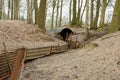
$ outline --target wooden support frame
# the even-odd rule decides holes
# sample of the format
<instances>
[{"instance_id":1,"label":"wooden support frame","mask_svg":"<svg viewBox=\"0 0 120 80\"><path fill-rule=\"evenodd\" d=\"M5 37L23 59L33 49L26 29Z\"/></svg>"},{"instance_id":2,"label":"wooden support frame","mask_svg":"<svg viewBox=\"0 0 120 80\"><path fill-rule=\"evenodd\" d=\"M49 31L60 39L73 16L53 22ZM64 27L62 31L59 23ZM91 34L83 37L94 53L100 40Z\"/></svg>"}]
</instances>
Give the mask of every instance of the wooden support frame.
<instances>
[{"instance_id":1,"label":"wooden support frame","mask_svg":"<svg viewBox=\"0 0 120 80\"><path fill-rule=\"evenodd\" d=\"M14 68L11 75L10 80L20 80L20 77L21 71L24 65L24 61L26 56L26 49L24 48L17 50L17 55L15 63ZM19 74L19 75L18 76L18 74Z\"/></svg>"}]
</instances>

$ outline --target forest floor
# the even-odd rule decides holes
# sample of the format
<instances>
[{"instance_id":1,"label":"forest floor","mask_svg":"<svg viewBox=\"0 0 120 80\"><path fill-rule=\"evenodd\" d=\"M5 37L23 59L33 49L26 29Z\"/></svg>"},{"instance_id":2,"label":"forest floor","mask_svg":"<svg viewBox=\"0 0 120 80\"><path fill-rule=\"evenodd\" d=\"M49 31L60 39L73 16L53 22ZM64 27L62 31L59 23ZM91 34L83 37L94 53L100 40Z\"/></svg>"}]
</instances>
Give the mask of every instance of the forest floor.
<instances>
[{"instance_id":1,"label":"forest floor","mask_svg":"<svg viewBox=\"0 0 120 80\"><path fill-rule=\"evenodd\" d=\"M120 80L120 32L116 32L116 33L106 35L97 39L95 39L85 46L85 47L68 51L60 54L56 54L49 56L41 58L36 59L26 63L24 69L22 73L21 80Z\"/></svg>"}]
</instances>

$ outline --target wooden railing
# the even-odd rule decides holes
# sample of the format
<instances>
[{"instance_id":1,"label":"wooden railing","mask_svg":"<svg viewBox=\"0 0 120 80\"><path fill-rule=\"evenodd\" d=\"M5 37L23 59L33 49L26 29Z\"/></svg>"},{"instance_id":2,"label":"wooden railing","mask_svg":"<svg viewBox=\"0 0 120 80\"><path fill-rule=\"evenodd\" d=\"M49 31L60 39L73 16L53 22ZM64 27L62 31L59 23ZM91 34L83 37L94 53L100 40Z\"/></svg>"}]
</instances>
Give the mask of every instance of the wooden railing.
<instances>
[{"instance_id":1,"label":"wooden railing","mask_svg":"<svg viewBox=\"0 0 120 80\"><path fill-rule=\"evenodd\" d=\"M23 49L19 49L15 52L7 52L7 56L6 53L0 54L0 80L5 80L9 78L11 78L8 80L18 80L19 79L18 76L19 78L18 73L19 75L21 71L24 63L25 58L26 50L24 47Z\"/></svg>"},{"instance_id":2,"label":"wooden railing","mask_svg":"<svg viewBox=\"0 0 120 80\"><path fill-rule=\"evenodd\" d=\"M64 44L66 45L63 45L59 46L61 45L56 46L52 46L40 48L32 48L27 50L26 58L24 59L29 60L41 57L52 54L57 53L63 52L68 50L68 44Z\"/></svg>"},{"instance_id":3,"label":"wooden railing","mask_svg":"<svg viewBox=\"0 0 120 80\"><path fill-rule=\"evenodd\" d=\"M0 55L0 80L5 80L9 78L9 80L19 80L20 78L21 71L24 65L24 61L27 60L35 59L41 57L52 54L57 53L63 52L68 50L68 44L63 45L59 46L61 45L55 46L45 47L41 48L37 48L25 49L26 48L19 49L14 52L7 52L7 50L5 44L4 45L5 49L5 53L1 54Z\"/></svg>"}]
</instances>

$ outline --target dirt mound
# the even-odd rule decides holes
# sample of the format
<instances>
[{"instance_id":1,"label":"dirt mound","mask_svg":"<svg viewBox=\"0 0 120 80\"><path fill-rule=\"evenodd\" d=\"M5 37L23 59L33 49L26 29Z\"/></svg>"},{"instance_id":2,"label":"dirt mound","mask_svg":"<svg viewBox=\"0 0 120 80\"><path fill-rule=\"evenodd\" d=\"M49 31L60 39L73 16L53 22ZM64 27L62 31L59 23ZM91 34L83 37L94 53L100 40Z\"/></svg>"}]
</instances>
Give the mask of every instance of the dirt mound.
<instances>
[{"instance_id":1,"label":"dirt mound","mask_svg":"<svg viewBox=\"0 0 120 80\"><path fill-rule=\"evenodd\" d=\"M4 50L2 42L3 43L4 41L7 47L8 51L11 51L13 49L22 48L20 47L31 48L44 47L50 45L50 46L56 44L58 44L58 42L54 39L50 37L51 36L45 33L39 28L36 26L31 24L27 24L26 22L14 20L0 20L0 53L3 49Z\"/></svg>"},{"instance_id":2,"label":"dirt mound","mask_svg":"<svg viewBox=\"0 0 120 80\"><path fill-rule=\"evenodd\" d=\"M53 39L51 38L47 35L44 33L43 33L41 29L34 25L28 24L26 22L20 21L3 20L1 21L0 22L0 42L7 41L16 41L20 42L25 41L49 41Z\"/></svg>"}]
</instances>

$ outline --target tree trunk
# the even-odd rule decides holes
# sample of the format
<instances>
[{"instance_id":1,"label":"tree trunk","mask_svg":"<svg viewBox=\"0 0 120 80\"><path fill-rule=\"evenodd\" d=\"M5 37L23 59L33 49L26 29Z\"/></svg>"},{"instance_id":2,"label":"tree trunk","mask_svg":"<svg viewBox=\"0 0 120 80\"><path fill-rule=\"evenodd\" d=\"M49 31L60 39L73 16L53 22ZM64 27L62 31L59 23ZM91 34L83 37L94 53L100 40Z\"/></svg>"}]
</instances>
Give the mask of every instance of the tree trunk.
<instances>
[{"instance_id":1,"label":"tree trunk","mask_svg":"<svg viewBox=\"0 0 120 80\"><path fill-rule=\"evenodd\" d=\"M14 0L14 20L18 20L18 16L19 8L19 1L18 0Z\"/></svg>"},{"instance_id":2,"label":"tree trunk","mask_svg":"<svg viewBox=\"0 0 120 80\"><path fill-rule=\"evenodd\" d=\"M88 27L89 15L89 0L86 0L86 13L85 26L86 32L86 36L85 40L88 40L90 37L89 28Z\"/></svg>"},{"instance_id":3,"label":"tree trunk","mask_svg":"<svg viewBox=\"0 0 120 80\"><path fill-rule=\"evenodd\" d=\"M59 11L59 0L57 0L57 8L56 19L56 23L55 27L58 27L58 23Z\"/></svg>"},{"instance_id":4,"label":"tree trunk","mask_svg":"<svg viewBox=\"0 0 120 80\"><path fill-rule=\"evenodd\" d=\"M10 19L10 7L11 5L10 0L8 0L8 15L7 19Z\"/></svg>"},{"instance_id":5,"label":"tree trunk","mask_svg":"<svg viewBox=\"0 0 120 80\"><path fill-rule=\"evenodd\" d=\"M105 13L107 5L107 0L102 0L102 9L100 19L100 27L103 28L104 26Z\"/></svg>"},{"instance_id":6,"label":"tree trunk","mask_svg":"<svg viewBox=\"0 0 120 80\"><path fill-rule=\"evenodd\" d=\"M39 20L38 25L42 30L46 31L45 25L46 19L46 6L47 0L42 0L40 1L39 14Z\"/></svg>"},{"instance_id":7,"label":"tree trunk","mask_svg":"<svg viewBox=\"0 0 120 80\"><path fill-rule=\"evenodd\" d=\"M38 24L38 17L39 19L38 14L39 16L38 11L38 7L37 0L34 0L34 8L35 12L34 10L35 14L34 12L35 16L34 19L35 17L35 24Z\"/></svg>"},{"instance_id":8,"label":"tree trunk","mask_svg":"<svg viewBox=\"0 0 120 80\"><path fill-rule=\"evenodd\" d=\"M5 1L3 0L2 3L2 19L6 20L7 18L7 16L5 12L6 11L5 6Z\"/></svg>"},{"instance_id":9,"label":"tree trunk","mask_svg":"<svg viewBox=\"0 0 120 80\"><path fill-rule=\"evenodd\" d=\"M80 20L80 24L83 24L82 20L84 13L86 6L86 2L84 8L85 9L83 9Z\"/></svg>"},{"instance_id":10,"label":"tree trunk","mask_svg":"<svg viewBox=\"0 0 120 80\"><path fill-rule=\"evenodd\" d=\"M14 16L13 6L14 2L15 1L11 0L11 20L15 19L14 18L14 17L13 14Z\"/></svg>"},{"instance_id":11,"label":"tree trunk","mask_svg":"<svg viewBox=\"0 0 120 80\"><path fill-rule=\"evenodd\" d=\"M91 0L91 9L90 13L91 11L90 16L90 27L92 30L93 26L93 11L94 5L93 4L94 0Z\"/></svg>"},{"instance_id":12,"label":"tree trunk","mask_svg":"<svg viewBox=\"0 0 120 80\"><path fill-rule=\"evenodd\" d=\"M70 24L75 25L77 24L76 11L76 0L73 0L73 14L72 23Z\"/></svg>"},{"instance_id":13,"label":"tree trunk","mask_svg":"<svg viewBox=\"0 0 120 80\"><path fill-rule=\"evenodd\" d=\"M32 15L33 17L32 11L33 13L33 1L31 0L26 0L27 4L27 23L33 23L33 22L32 19L33 21Z\"/></svg>"},{"instance_id":14,"label":"tree trunk","mask_svg":"<svg viewBox=\"0 0 120 80\"><path fill-rule=\"evenodd\" d=\"M2 0L0 0L0 19L2 19Z\"/></svg>"},{"instance_id":15,"label":"tree trunk","mask_svg":"<svg viewBox=\"0 0 120 80\"><path fill-rule=\"evenodd\" d=\"M97 0L97 5L96 10L96 14L94 22L94 26L93 26L96 31L97 27L99 14L100 4L100 0Z\"/></svg>"},{"instance_id":16,"label":"tree trunk","mask_svg":"<svg viewBox=\"0 0 120 80\"><path fill-rule=\"evenodd\" d=\"M54 12L56 4L56 0L53 0L52 9L52 17L51 24L51 28L54 28Z\"/></svg>"},{"instance_id":17,"label":"tree trunk","mask_svg":"<svg viewBox=\"0 0 120 80\"><path fill-rule=\"evenodd\" d=\"M80 23L81 26L80 19L81 21L80 15L81 17L81 9L83 4L83 0L81 0L81 4L80 5L80 0L78 0L78 10L77 19L77 23Z\"/></svg>"},{"instance_id":18,"label":"tree trunk","mask_svg":"<svg viewBox=\"0 0 120 80\"><path fill-rule=\"evenodd\" d=\"M59 26L60 27L61 27L62 19L62 12L63 4L63 0L61 0L61 3L60 14Z\"/></svg>"},{"instance_id":19,"label":"tree trunk","mask_svg":"<svg viewBox=\"0 0 120 80\"><path fill-rule=\"evenodd\" d=\"M71 12L72 0L70 0L69 9L69 23L71 23Z\"/></svg>"},{"instance_id":20,"label":"tree trunk","mask_svg":"<svg viewBox=\"0 0 120 80\"><path fill-rule=\"evenodd\" d=\"M77 23L79 23L81 10L80 1L81 0L78 0L78 10L77 19ZM83 1L84 0L82 0L82 1Z\"/></svg>"},{"instance_id":21,"label":"tree trunk","mask_svg":"<svg viewBox=\"0 0 120 80\"><path fill-rule=\"evenodd\" d=\"M119 30L120 30L120 1L118 0L116 0L115 7L114 6L114 11L112 19L110 32L113 33L111 32L115 32Z\"/></svg>"}]
</instances>

